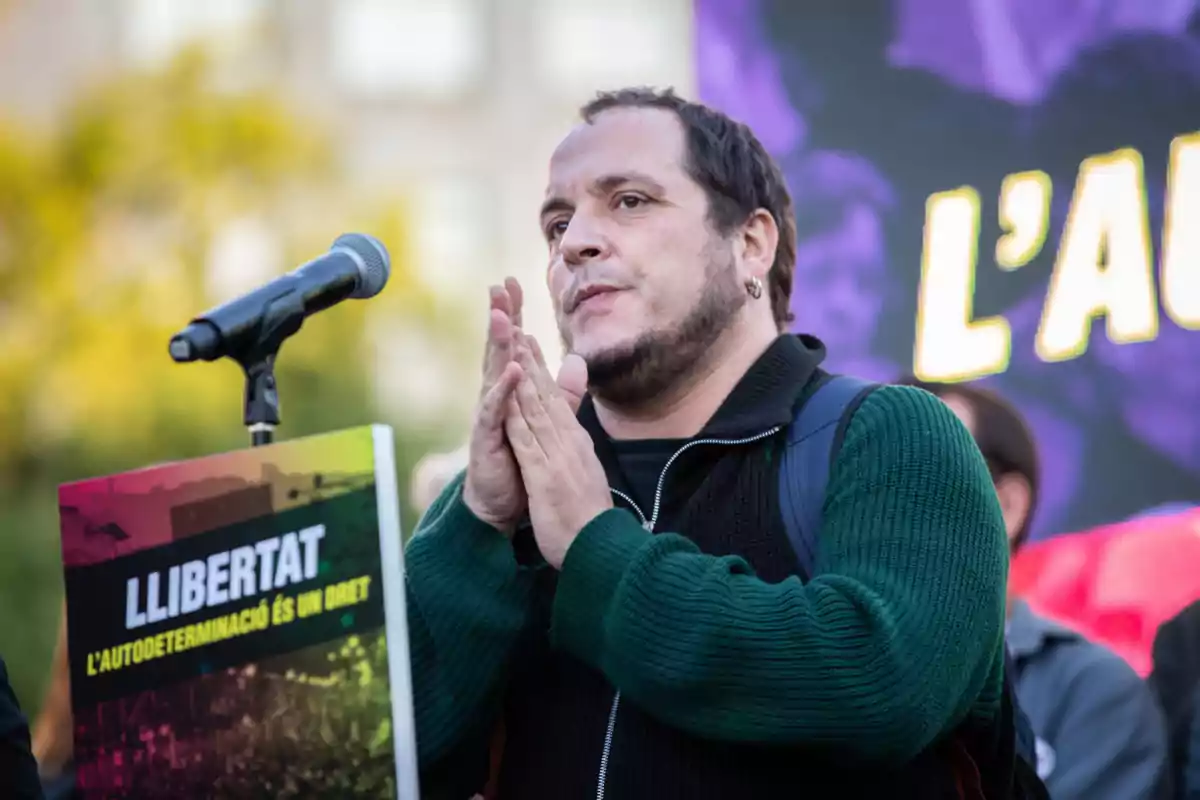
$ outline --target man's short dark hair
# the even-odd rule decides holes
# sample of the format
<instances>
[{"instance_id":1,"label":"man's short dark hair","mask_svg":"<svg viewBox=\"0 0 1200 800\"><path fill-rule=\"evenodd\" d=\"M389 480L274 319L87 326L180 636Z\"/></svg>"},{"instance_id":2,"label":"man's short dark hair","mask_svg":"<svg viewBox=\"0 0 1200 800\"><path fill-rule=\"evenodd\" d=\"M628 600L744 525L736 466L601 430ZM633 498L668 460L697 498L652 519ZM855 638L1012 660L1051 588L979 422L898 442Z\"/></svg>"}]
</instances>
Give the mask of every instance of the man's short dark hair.
<instances>
[{"instance_id":1,"label":"man's short dark hair","mask_svg":"<svg viewBox=\"0 0 1200 800\"><path fill-rule=\"evenodd\" d=\"M580 110L581 117L589 124L604 111L623 108L657 108L673 112L684 127L686 146L685 169L704 190L708 199L710 220L719 235L726 236L759 209L765 209L773 218L779 231L779 241L767 281L773 315L780 330L785 330L793 319L790 303L796 254L795 221L791 197L780 169L749 127L708 106L681 98L670 89L660 91L648 88L628 88L599 94Z\"/></svg>"},{"instance_id":2,"label":"man's short dark hair","mask_svg":"<svg viewBox=\"0 0 1200 800\"><path fill-rule=\"evenodd\" d=\"M1040 467L1035 441L1024 419L1018 410L998 394L975 384L950 384L926 382L910 376L901 380L901 384L918 387L944 399L950 397L960 398L971 408L974 418L973 435L995 482L1007 475L1018 475L1024 478L1030 487L1030 505L1021 527L1012 540L1012 548L1015 552L1028 537L1039 495Z\"/></svg>"}]
</instances>

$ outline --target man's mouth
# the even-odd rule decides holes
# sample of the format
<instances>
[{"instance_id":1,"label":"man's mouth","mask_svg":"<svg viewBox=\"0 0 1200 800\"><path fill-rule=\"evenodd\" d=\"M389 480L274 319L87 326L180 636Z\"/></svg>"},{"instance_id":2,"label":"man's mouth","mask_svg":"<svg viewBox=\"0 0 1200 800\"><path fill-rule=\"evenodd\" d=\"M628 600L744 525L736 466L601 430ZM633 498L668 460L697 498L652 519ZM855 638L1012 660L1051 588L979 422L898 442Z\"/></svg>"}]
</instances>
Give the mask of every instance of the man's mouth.
<instances>
[{"instance_id":1,"label":"man's mouth","mask_svg":"<svg viewBox=\"0 0 1200 800\"><path fill-rule=\"evenodd\" d=\"M568 314L572 313L579 309L582 305L592 298L607 294L610 294L622 291L621 287L597 284L584 286L571 297L566 310Z\"/></svg>"}]
</instances>

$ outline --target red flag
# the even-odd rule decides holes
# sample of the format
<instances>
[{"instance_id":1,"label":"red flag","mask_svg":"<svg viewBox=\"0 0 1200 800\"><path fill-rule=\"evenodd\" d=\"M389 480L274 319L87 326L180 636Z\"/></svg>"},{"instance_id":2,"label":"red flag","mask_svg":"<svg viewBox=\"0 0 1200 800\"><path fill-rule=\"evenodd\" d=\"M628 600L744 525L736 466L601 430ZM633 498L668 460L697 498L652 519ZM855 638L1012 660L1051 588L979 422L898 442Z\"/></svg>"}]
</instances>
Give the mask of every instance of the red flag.
<instances>
[{"instance_id":1,"label":"red flag","mask_svg":"<svg viewBox=\"0 0 1200 800\"><path fill-rule=\"evenodd\" d=\"M1025 546L1014 559L1010 573L1011 592L1026 599L1037 611L1118 652L1144 677L1150 671L1153 640L1159 626L1200 596L1200 509L1174 515L1146 518L1097 528L1086 532L1059 536Z\"/></svg>"}]
</instances>

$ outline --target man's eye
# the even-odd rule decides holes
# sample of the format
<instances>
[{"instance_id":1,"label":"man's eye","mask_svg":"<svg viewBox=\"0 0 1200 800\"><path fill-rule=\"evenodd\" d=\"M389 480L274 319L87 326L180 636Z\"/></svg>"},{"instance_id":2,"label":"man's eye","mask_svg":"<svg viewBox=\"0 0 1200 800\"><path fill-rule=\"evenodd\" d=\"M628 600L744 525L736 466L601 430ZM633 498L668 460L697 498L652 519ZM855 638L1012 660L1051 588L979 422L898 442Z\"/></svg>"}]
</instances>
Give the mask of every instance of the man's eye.
<instances>
[{"instance_id":1,"label":"man's eye","mask_svg":"<svg viewBox=\"0 0 1200 800\"><path fill-rule=\"evenodd\" d=\"M640 195L630 194L620 195L618 199L619 206L626 209L635 209L646 204L646 199Z\"/></svg>"},{"instance_id":2,"label":"man's eye","mask_svg":"<svg viewBox=\"0 0 1200 800\"><path fill-rule=\"evenodd\" d=\"M545 234L547 239L552 241L562 236L566 231L569 222L566 220L559 220L553 222L547 226Z\"/></svg>"}]
</instances>

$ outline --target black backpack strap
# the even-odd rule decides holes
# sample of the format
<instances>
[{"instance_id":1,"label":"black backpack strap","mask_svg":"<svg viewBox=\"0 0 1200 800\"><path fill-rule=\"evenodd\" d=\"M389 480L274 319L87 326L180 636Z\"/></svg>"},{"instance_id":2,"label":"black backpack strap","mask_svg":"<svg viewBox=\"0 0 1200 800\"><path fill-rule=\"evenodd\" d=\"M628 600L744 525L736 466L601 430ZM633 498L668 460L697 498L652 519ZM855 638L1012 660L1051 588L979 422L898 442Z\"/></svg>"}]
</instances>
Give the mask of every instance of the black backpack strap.
<instances>
[{"instance_id":1,"label":"black backpack strap","mask_svg":"<svg viewBox=\"0 0 1200 800\"><path fill-rule=\"evenodd\" d=\"M838 375L826 377L815 391L799 409L789 429L780 467L780 509L787 534L797 559L799 576L807 582L814 568L823 507L830 470L835 460L851 416L861 403L878 385L854 377Z\"/></svg>"}]
</instances>

